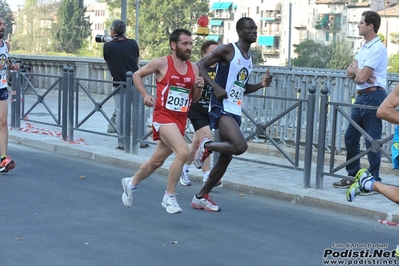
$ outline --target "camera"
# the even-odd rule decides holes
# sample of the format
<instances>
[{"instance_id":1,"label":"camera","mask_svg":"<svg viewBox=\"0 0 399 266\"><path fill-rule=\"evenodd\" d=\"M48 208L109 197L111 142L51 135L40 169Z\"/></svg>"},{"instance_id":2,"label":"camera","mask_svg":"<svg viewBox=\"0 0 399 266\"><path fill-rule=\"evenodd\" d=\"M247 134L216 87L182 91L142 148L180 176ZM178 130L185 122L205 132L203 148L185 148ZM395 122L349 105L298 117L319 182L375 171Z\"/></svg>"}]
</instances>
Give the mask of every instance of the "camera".
<instances>
[{"instance_id":1,"label":"camera","mask_svg":"<svg viewBox=\"0 0 399 266\"><path fill-rule=\"evenodd\" d=\"M113 40L113 38L111 36L98 34L95 36L95 40L98 44L99 43L109 42Z\"/></svg>"}]
</instances>

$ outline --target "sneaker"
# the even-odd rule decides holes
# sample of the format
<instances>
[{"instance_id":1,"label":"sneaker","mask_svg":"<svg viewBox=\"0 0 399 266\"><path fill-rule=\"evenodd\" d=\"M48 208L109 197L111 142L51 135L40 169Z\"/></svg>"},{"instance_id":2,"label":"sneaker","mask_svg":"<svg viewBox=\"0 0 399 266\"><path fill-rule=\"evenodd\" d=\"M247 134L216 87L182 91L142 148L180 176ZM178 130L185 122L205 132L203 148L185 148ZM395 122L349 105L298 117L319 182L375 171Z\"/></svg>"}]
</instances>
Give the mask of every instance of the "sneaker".
<instances>
[{"instance_id":1,"label":"sneaker","mask_svg":"<svg viewBox=\"0 0 399 266\"><path fill-rule=\"evenodd\" d=\"M8 156L7 157L3 159L3 160L0 164L0 172L9 172L7 171L11 170L15 168L15 162L10 158L12 157Z\"/></svg>"},{"instance_id":2,"label":"sneaker","mask_svg":"<svg viewBox=\"0 0 399 266\"><path fill-rule=\"evenodd\" d=\"M213 202L208 194L206 194L203 198L199 199L198 199L195 194L192 200L191 205L191 206L196 209L203 209L207 211L218 212L220 211L220 207Z\"/></svg>"},{"instance_id":3,"label":"sneaker","mask_svg":"<svg viewBox=\"0 0 399 266\"><path fill-rule=\"evenodd\" d=\"M349 179L341 179L340 181L332 183L334 184L332 185L336 188L341 188L343 189L348 188L355 182Z\"/></svg>"},{"instance_id":4,"label":"sneaker","mask_svg":"<svg viewBox=\"0 0 399 266\"><path fill-rule=\"evenodd\" d=\"M209 138L205 137L204 137L201 142L198 149L197 150L194 159L194 163L195 167L199 169L202 168L203 164L205 160L212 152L205 148L206 143L212 142L211 141Z\"/></svg>"},{"instance_id":5,"label":"sneaker","mask_svg":"<svg viewBox=\"0 0 399 266\"><path fill-rule=\"evenodd\" d=\"M350 186L348 190L347 189L346 197L349 202L353 202L356 196L360 194L361 192L366 193L370 192L368 190L364 189L364 185L366 181L370 180L370 178L373 178L367 169L360 169L357 174L356 174L354 183Z\"/></svg>"},{"instance_id":6,"label":"sneaker","mask_svg":"<svg viewBox=\"0 0 399 266\"><path fill-rule=\"evenodd\" d=\"M123 204L127 207L131 207L133 202L133 193L137 190L135 189L130 189L129 184L131 181L131 177L126 177L121 180L122 188L123 186L122 200Z\"/></svg>"},{"instance_id":7,"label":"sneaker","mask_svg":"<svg viewBox=\"0 0 399 266\"><path fill-rule=\"evenodd\" d=\"M162 201L162 206L167 209L165 210L169 213L173 214L182 212L182 210L177 202L176 195L173 195L169 196L165 194Z\"/></svg>"},{"instance_id":8,"label":"sneaker","mask_svg":"<svg viewBox=\"0 0 399 266\"><path fill-rule=\"evenodd\" d=\"M180 177L180 183L184 186L191 186L191 182L189 178L189 172L188 170L186 171L183 170Z\"/></svg>"},{"instance_id":9,"label":"sneaker","mask_svg":"<svg viewBox=\"0 0 399 266\"><path fill-rule=\"evenodd\" d=\"M362 196L369 196L374 195L380 193L376 191L371 191L367 192L359 191L361 192L357 195Z\"/></svg>"},{"instance_id":10,"label":"sneaker","mask_svg":"<svg viewBox=\"0 0 399 266\"><path fill-rule=\"evenodd\" d=\"M223 187L223 181L221 180L219 180L214 187ZM206 178L204 175L203 182L203 187L207 181L209 177L210 176L206 176Z\"/></svg>"}]
</instances>

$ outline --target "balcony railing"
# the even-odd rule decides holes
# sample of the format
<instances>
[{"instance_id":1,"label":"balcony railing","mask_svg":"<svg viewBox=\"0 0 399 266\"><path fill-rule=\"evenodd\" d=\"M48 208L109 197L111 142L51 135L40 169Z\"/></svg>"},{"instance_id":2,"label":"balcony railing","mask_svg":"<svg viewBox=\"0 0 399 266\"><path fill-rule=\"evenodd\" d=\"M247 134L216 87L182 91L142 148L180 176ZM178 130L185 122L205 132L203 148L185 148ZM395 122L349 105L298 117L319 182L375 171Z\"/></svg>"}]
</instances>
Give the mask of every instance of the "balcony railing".
<instances>
[{"instance_id":1,"label":"balcony railing","mask_svg":"<svg viewBox=\"0 0 399 266\"><path fill-rule=\"evenodd\" d=\"M315 24L315 29L322 30L340 30L341 28L341 15L339 14L321 14L323 15L319 15L319 17Z\"/></svg>"}]
</instances>

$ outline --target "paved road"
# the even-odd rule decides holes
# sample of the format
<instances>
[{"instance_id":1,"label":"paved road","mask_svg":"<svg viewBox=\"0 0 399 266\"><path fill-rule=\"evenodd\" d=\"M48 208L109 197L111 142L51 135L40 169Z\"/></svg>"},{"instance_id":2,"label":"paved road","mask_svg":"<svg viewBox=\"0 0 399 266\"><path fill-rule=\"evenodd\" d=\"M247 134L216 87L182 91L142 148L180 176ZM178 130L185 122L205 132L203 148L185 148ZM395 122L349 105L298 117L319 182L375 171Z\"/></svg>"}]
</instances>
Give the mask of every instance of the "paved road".
<instances>
[{"instance_id":1,"label":"paved road","mask_svg":"<svg viewBox=\"0 0 399 266\"><path fill-rule=\"evenodd\" d=\"M0 231L0 266L65 266L134 265L138 266L185 265L302 265L322 265L323 251L334 243L381 243L389 245L385 250L392 250L399 244L398 227L381 225L375 220L364 219L252 195L240 196L238 192L220 188L213 193L214 200L223 208L221 213L212 213L192 209L188 204L199 186L196 182L193 187L178 187L178 199L184 213L173 215L166 213L160 204L165 186L165 176L156 174L141 184L135 195L134 207L128 209L122 205L120 179L131 174L134 170L29 148L11 143L10 149L17 164L16 169L0 176Z\"/></svg>"}]
</instances>

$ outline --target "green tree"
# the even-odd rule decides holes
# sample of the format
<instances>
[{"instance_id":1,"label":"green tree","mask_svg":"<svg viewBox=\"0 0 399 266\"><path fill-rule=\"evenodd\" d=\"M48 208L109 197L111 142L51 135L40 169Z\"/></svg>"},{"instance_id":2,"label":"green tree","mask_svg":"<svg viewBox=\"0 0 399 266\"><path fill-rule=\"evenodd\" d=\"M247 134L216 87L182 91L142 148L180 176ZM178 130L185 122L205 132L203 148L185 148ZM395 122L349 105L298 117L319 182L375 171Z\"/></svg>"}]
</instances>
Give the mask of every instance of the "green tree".
<instances>
[{"instance_id":1,"label":"green tree","mask_svg":"<svg viewBox=\"0 0 399 266\"><path fill-rule=\"evenodd\" d=\"M83 3L83 0L63 0L58 11L58 17L57 22L52 25L53 43L53 47L55 51L70 53L72 54L77 53L80 48L82 48L84 42L91 34L91 24L88 17L85 17L86 9Z\"/></svg>"},{"instance_id":2,"label":"green tree","mask_svg":"<svg viewBox=\"0 0 399 266\"><path fill-rule=\"evenodd\" d=\"M390 55L389 58L389 63L388 72L391 73L399 73L399 51L398 53Z\"/></svg>"},{"instance_id":3,"label":"green tree","mask_svg":"<svg viewBox=\"0 0 399 266\"><path fill-rule=\"evenodd\" d=\"M378 37L379 36L381 41L384 42L386 38L385 38L384 34L380 33L378 33Z\"/></svg>"},{"instance_id":4,"label":"green tree","mask_svg":"<svg viewBox=\"0 0 399 266\"><path fill-rule=\"evenodd\" d=\"M140 49L140 58L147 60L166 55L171 54L171 50L169 46L169 35L175 28L185 28L193 32L194 45L191 58L194 62L200 58L200 54L199 50L203 37L195 35L194 29L197 23L198 18L203 14L207 15L209 11L208 0L172 0L168 1L162 0L148 0L144 1L140 1L139 14L139 38L138 42ZM127 5L129 9L127 13L127 24L128 28L127 37L134 38L131 34L134 33L135 26L135 0L128 0ZM113 18L120 18L121 1L102 0L109 5L109 9Z\"/></svg>"},{"instance_id":5,"label":"green tree","mask_svg":"<svg viewBox=\"0 0 399 266\"><path fill-rule=\"evenodd\" d=\"M292 65L296 67L322 68L325 68L331 56L331 49L329 49L326 46L312 40L307 40L298 44L292 45L295 47L294 51L298 56L292 59Z\"/></svg>"},{"instance_id":6,"label":"green tree","mask_svg":"<svg viewBox=\"0 0 399 266\"><path fill-rule=\"evenodd\" d=\"M340 40L331 44L327 49L331 50L331 55L330 60L326 63L326 68L333 69L342 69L340 70L346 69L353 60L353 57L349 43L345 40Z\"/></svg>"},{"instance_id":7,"label":"green tree","mask_svg":"<svg viewBox=\"0 0 399 266\"><path fill-rule=\"evenodd\" d=\"M262 52L262 48L258 46L251 47L250 51L252 56L253 64L256 65L264 63L266 61L263 58Z\"/></svg>"},{"instance_id":8,"label":"green tree","mask_svg":"<svg viewBox=\"0 0 399 266\"><path fill-rule=\"evenodd\" d=\"M90 49L90 43L92 43L88 40L85 40L83 43L82 47L77 51L77 55L83 57L98 57L102 58L103 56L103 44L97 44L93 45Z\"/></svg>"},{"instance_id":9,"label":"green tree","mask_svg":"<svg viewBox=\"0 0 399 266\"><path fill-rule=\"evenodd\" d=\"M53 14L55 14L54 5L39 5L40 0L25 0L25 5L20 11L16 23L16 29L13 38L13 50L30 54L35 54L42 53L49 50L50 29L53 18Z\"/></svg>"},{"instance_id":10,"label":"green tree","mask_svg":"<svg viewBox=\"0 0 399 266\"><path fill-rule=\"evenodd\" d=\"M11 35L12 33L13 26L14 22L14 19L13 14L8 4L8 3L5 2L5 0L0 0L0 17L2 17L5 21L7 25L6 28L6 32L4 38L4 39L8 39L10 33Z\"/></svg>"}]
</instances>

